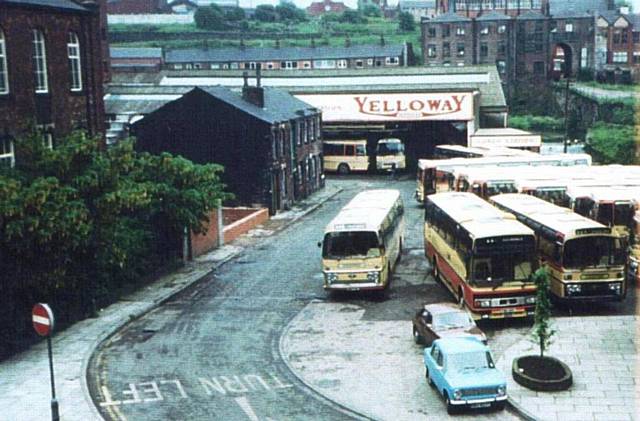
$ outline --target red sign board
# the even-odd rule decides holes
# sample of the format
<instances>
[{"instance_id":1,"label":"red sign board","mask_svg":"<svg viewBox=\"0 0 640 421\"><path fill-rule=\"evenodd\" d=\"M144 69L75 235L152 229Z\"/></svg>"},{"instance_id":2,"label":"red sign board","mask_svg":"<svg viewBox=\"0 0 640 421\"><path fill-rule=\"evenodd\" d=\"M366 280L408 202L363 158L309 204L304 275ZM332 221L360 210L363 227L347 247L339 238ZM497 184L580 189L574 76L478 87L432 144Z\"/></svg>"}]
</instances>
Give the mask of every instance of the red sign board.
<instances>
[{"instance_id":1,"label":"red sign board","mask_svg":"<svg viewBox=\"0 0 640 421\"><path fill-rule=\"evenodd\" d=\"M42 303L38 303L33 307L32 312L32 320L35 331L41 336L49 336L54 328L54 316L52 311L48 305Z\"/></svg>"}]
</instances>

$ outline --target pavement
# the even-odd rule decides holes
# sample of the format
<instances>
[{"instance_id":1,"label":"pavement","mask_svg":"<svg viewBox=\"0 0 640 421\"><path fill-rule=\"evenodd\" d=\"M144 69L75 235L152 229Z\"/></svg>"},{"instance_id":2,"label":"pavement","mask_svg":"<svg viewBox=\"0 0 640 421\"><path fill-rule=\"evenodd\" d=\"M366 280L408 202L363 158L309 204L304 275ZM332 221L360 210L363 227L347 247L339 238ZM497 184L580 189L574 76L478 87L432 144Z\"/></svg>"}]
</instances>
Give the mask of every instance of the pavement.
<instances>
[{"instance_id":1,"label":"pavement","mask_svg":"<svg viewBox=\"0 0 640 421\"><path fill-rule=\"evenodd\" d=\"M355 304L312 301L286 327L280 341L280 355L298 378L318 393L370 418L388 420L442 419L443 402L424 399L431 392L424 381L420 349L412 343L410 321L371 321L362 319L363 310ZM516 384L510 376L513 357L536 353L535 345L525 336L507 331L490 343L498 359L498 365L509 378L508 391L511 411L500 414L488 413L462 415L455 418L469 418L559 420L640 420L640 316L553 318L554 341L547 353L564 361L573 371L574 384L568 391L548 393L530 391ZM330 184L289 211L283 212L235 241L188 263L184 267L102 310L97 318L83 320L52 336L56 392L61 421L102 420L88 393L86 374L89 358L98 345L129 322L147 313L235 257L262 237L271 235L311 212L341 190ZM42 420L50 417L51 394L46 342L42 341L28 350L0 363L0 421L19 421Z\"/></svg>"}]
</instances>

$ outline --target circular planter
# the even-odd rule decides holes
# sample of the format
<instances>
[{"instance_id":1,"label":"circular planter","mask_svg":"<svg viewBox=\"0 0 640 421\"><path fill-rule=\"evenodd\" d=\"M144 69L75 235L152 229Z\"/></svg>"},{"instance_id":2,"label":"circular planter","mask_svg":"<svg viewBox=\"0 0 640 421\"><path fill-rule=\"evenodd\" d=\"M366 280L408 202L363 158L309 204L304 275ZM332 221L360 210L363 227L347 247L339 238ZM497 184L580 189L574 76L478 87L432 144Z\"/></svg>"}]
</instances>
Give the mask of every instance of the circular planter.
<instances>
[{"instance_id":1,"label":"circular planter","mask_svg":"<svg viewBox=\"0 0 640 421\"><path fill-rule=\"evenodd\" d=\"M519 384L532 390L541 391L558 391L568 389L572 384L572 375L571 371L567 365L561 361L553 357L547 356L541 357L537 355L529 355L516 358L513 360L512 369L512 375L514 380Z\"/></svg>"}]
</instances>

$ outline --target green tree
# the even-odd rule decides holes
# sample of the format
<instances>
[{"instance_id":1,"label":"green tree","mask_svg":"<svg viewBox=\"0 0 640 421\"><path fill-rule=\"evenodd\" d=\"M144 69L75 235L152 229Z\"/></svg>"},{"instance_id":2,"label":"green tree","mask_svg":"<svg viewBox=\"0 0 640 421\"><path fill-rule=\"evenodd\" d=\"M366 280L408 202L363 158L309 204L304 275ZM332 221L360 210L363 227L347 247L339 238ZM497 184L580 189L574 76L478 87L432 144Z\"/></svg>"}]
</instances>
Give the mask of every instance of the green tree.
<instances>
[{"instance_id":1,"label":"green tree","mask_svg":"<svg viewBox=\"0 0 640 421\"><path fill-rule=\"evenodd\" d=\"M296 7L293 3L285 2L280 4L275 7L275 12L277 13L279 20L286 21L294 21L299 22L306 21L306 15L305 11Z\"/></svg>"},{"instance_id":2,"label":"green tree","mask_svg":"<svg viewBox=\"0 0 640 421\"><path fill-rule=\"evenodd\" d=\"M338 21L342 22L354 24L358 24L367 23L367 18L362 15L359 11L353 10L346 10L339 16Z\"/></svg>"},{"instance_id":3,"label":"green tree","mask_svg":"<svg viewBox=\"0 0 640 421\"><path fill-rule=\"evenodd\" d=\"M537 288L536 295L536 300L534 322L534 337L539 346L540 352L540 356L543 357L551 342L551 339L555 332L550 326L549 320L551 316L551 304L549 295L550 291L549 276L546 268L542 267L537 270L533 275L533 279Z\"/></svg>"},{"instance_id":4,"label":"green tree","mask_svg":"<svg viewBox=\"0 0 640 421\"><path fill-rule=\"evenodd\" d=\"M227 21L234 22L238 22L244 20L246 17L244 9L243 9L239 7L230 7L224 11L224 16Z\"/></svg>"},{"instance_id":5,"label":"green tree","mask_svg":"<svg viewBox=\"0 0 640 421\"><path fill-rule=\"evenodd\" d=\"M363 15L369 17L381 17L382 15L380 8L373 5L366 5L362 10Z\"/></svg>"},{"instance_id":6,"label":"green tree","mask_svg":"<svg viewBox=\"0 0 640 421\"><path fill-rule=\"evenodd\" d=\"M415 23L414 18L412 14L408 12L402 12L398 14L399 24L399 28L401 31L408 32L413 32L415 29Z\"/></svg>"},{"instance_id":7,"label":"green tree","mask_svg":"<svg viewBox=\"0 0 640 421\"><path fill-rule=\"evenodd\" d=\"M635 164L635 150L636 146L635 141L638 135L635 131L634 126L610 124L599 122L589 129L586 138L586 151L592 155L595 162L602 164Z\"/></svg>"},{"instance_id":8,"label":"green tree","mask_svg":"<svg viewBox=\"0 0 640 421\"><path fill-rule=\"evenodd\" d=\"M262 22L276 22L277 18L277 14L273 5L268 5L257 5L254 16L255 19Z\"/></svg>"},{"instance_id":9,"label":"green tree","mask_svg":"<svg viewBox=\"0 0 640 421\"><path fill-rule=\"evenodd\" d=\"M198 7L194 15L195 26L201 29L216 30L221 30L226 29L225 19L225 15L222 9L217 5L213 4L209 6Z\"/></svg>"}]
</instances>

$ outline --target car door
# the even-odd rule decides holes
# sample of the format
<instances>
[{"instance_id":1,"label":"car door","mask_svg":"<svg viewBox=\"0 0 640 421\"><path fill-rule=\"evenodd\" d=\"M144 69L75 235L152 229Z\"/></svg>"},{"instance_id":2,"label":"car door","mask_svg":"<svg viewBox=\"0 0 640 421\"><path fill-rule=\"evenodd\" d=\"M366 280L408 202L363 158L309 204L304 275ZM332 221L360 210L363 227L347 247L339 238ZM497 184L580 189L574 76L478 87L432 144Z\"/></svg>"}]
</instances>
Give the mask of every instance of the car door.
<instances>
[{"instance_id":1,"label":"car door","mask_svg":"<svg viewBox=\"0 0 640 421\"><path fill-rule=\"evenodd\" d=\"M444 364L444 356L438 345L434 345L432 349L431 355L434 363L434 368L430 374L432 380L436 386L439 391L442 391L444 387L444 378L443 374Z\"/></svg>"}]
</instances>

